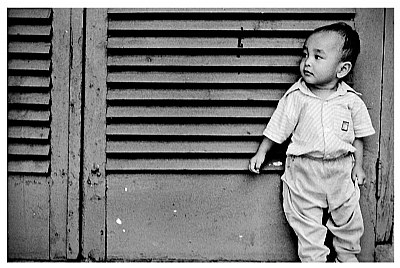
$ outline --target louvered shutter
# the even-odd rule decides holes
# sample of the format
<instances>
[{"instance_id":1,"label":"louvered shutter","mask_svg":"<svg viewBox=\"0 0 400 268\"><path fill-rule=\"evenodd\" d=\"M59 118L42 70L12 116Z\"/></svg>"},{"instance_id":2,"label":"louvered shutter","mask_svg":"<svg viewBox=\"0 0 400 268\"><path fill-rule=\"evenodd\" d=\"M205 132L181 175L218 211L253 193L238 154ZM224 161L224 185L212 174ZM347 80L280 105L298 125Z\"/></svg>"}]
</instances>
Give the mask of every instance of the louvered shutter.
<instances>
[{"instance_id":1,"label":"louvered shutter","mask_svg":"<svg viewBox=\"0 0 400 268\"><path fill-rule=\"evenodd\" d=\"M204 10L152 10L108 9L106 123L106 201L107 259L231 260L287 261L296 259L296 250L281 208L280 176L282 172L286 146L279 146L269 154L262 177L251 176L247 170L248 160L255 152L262 137L262 132L282 95L299 76L298 65L304 40L315 27L338 21L345 21L353 26L354 10L340 9Z\"/></svg>"},{"instance_id":2,"label":"louvered shutter","mask_svg":"<svg viewBox=\"0 0 400 268\"><path fill-rule=\"evenodd\" d=\"M112 9L109 13L108 43L107 148L107 171L111 173L188 171L213 172L243 172L247 170L248 158L256 151L262 132L280 97L299 76L298 67L303 42L312 29L339 20L352 24L353 12L338 10L318 10L220 11L143 11ZM282 166L272 161L266 166L266 170L281 170ZM278 151L274 158L282 160L283 151Z\"/></svg>"},{"instance_id":3,"label":"louvered shutter","mask_svg":"<svg viewBox=\"0 0 400 268\"><path fill-rule=\"evenodd\" d=\"M47 181L49 175L50 159L50 79L51 21L51 9L8 9L8 81L7 85L8 125L8 258L48 259L49 243L49 187Z\"/></svg>"}]
</instances>

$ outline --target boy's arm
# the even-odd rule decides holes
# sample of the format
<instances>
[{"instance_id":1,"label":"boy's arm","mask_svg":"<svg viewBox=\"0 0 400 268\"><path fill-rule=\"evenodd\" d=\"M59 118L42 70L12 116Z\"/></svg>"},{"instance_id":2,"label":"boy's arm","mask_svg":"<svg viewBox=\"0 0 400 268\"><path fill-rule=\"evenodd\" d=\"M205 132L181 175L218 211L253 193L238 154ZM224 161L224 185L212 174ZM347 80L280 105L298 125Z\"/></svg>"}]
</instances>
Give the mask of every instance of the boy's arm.
<instances>
[{"instance_id":1,"label":"boy's arm","mask_svg":"<svg viewBox=\"0 0 400 268\"><path fill-rule=\"evenodd\" d=\"M248 168L251 172L259 174L260 172L260 168L265 159L265 156L275 142L264 136L264 138L259 147L255 155L250 159Z\"/></svg>"},{"instance_id":2,"label":"boy's arm","mask_svg":"<svg viewBox=\"0 0 400 268\"><path fill-rule=\"evenodd\" d=\"M363 169L363 139L361 138L356 138L354 142L353 141L353 145L356 149L354 156L355 162L352 171L352 180L354 181L357 179L359 185L363 185L366 177L365 173Z\"/></svg>"}]
</instances>

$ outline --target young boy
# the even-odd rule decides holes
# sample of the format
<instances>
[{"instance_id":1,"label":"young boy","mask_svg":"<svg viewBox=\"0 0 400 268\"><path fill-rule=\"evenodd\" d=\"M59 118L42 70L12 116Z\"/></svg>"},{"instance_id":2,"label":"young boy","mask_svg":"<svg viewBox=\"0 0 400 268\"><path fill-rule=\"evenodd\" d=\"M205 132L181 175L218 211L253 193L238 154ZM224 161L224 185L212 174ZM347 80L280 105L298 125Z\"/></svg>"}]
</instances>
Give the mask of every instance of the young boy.
<instances>
[{"instance_id":1,"label":"young boy","mask_svg":"<svg viewBox=\"0 0 400 268\"><path fill-rule=\"evenodd\" d=\"M357 262L356 254L360 252L360 241L364 228L359 203L360 192L358 186L363 184L366 176L363 170L363 138L375 133L366 107L358 93L341 80L350 72L360 51L360 42L357 32L345 23L336 23L314 30L304 43L302 59L300 65L301 78L287 91L280 101L264 132L264 138L255 155L249 162L249 171L258 173L268 151L274 143L282 143L291 135L291 141L288 147L283 182L283 206L287 220L298 237L298 252L301 262L325 262L330 250L324 245L327 229L331 231L334 237L332 242L337 255L336 262ZM323 209L328 209L329 217L325 227L322 223Z\"/></svg>"}]
</instances>

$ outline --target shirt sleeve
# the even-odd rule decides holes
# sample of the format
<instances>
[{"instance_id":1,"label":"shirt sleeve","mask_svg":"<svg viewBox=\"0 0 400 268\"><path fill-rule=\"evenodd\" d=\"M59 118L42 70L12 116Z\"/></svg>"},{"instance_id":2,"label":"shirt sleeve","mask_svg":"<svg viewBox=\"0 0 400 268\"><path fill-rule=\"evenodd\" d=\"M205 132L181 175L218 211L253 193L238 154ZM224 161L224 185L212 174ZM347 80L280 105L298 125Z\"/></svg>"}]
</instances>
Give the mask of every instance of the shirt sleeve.
<instances>
[{"instance_id":1,"label":"shirt sleeve","mask_svg":"<svg viewBox=\"0 0 400 268\"><path fill-rule=\"evenodd\" d=\"M358 138L369 136L374 134L376 132L375 131L372 125L371 119L368 112L367 108L365 104L361 99L361 98L357 96L353 104L352 113L352 121L353 119L355 137Z\"/></svg>"},{"instance_id":2,"label":"shirt sleeve","mask_svg":"<svg viewBox=\"0 0 400 268\"><path fill-rule=\"evenodd\" d=\"M297 123L299 103L295 97L295 92L290 94L286 95L279 101L278 105L265 129L263 135L267 137L273 141L279 144L283 143L292 133Z\"/></svg>"}]
</instances>

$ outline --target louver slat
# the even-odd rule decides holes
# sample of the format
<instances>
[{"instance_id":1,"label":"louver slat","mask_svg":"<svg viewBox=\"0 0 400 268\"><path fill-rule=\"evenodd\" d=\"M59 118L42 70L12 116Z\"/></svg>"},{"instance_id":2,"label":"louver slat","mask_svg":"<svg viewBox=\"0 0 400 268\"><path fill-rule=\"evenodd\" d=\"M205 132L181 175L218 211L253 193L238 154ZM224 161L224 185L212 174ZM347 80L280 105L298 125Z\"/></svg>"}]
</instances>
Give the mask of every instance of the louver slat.
<instances>
[{"instance_id":1,"label":"louver slat","mask_svg":"<svg viewBox=\"0 0 400 268\"><path fill-rule=\"evenodd\" d=\"M37 60L17 59L13 59L8 61L8 70L13 71L34 71L49 72L50 70L50 60Z\"/></svg>"},{"instance_id":2,"label":"louver slat","mask_svg":"<svg viewBox=\"0 0 400 268\"><path fill-rule=\"evenodd\" d=\"M27 176L47 176L50 168L50 84L51 18L51 9L8 9L8 73L8 92L7 96L8 108L8 171L10 175L17 174Z\"/></svg>"},{"instance_id":3,"label":"louver slat","mask_svg":"<svg viewBox=\"0 0 400 268\"><path fill-rule=\"evenodd\" d=\"M178 48L195 49L193 48L202 49L219 49L238 48L238 38L210 38L192 37L188 38L182 37L176 37L172 38L164 37L145 37L131 38L127 37L125 38L110 38L108 41L108 49L140 49L157 48L161 49ZM244 38L241 43L244 48L262 49L269 48L276 48L299 49L302 47L303 41L295 38L286 38L282 37L280 38L274 38L268 41L260 38Z\"/></svg>"},{"instance_id":4,"label":"louver slat","mask_svg":"<svg viewBox=\"0 0 400 268\"><path fill-rule=\"evenodd\" d=\"M169 140L167 141L158 141L154 142L150 141L125 141L109 142L107 152L114 153L141 153L139 152L148 153L160 151L167 153L171 153L175 152L182 153L203 153L210 152L214 153L223 152L233 153L237 152L246 153L253 152L255 148L258 144L254 142L232 141L214 142L216 141L197 141L193 142L189 141L178 141L176 142ZM235 148L235 150L231 149Z\"/></svg>"},{"instance_id":5,"label":"louver slat","mask_svg":"<svg viewBox=\"0 0 400 268\"><path fill-rule=\"evenodd\" d=\"M10 126L8 129L8 138L19 139L29 139L46 141L49 139L49 135L50 131L49 127L42 127L22 126Z\"/></svg>"},{"instance_id":6,"label":"louver slat","mask_svg":"<svg viewBox=\"0 0 400 268\"><path fill-rule=\"evenodd\" d=\"M344 9L283 9L261 10L256 9L236 10L189 10L109 9L108 14L108 48L107 141L107 173L172 173L176 172L239 173L247 172L248 159L256 150L264 128L282 95L299 76L299 63L304 39L314 28L341 20L353 26L354 10ZM276 166L272 160L264 169L274 172L282 169L285 147L278 147L271 158L279 159Z\"/></svg>"},{"instance_id":7,"label":"louver slat","mask_svg":"<svg viewBox=\"0 0 400 268\"><path fill-rule=\"evenodd\" d=\"M11 104L22 104L27 105L25 104L36 105L49 105L50 103L50 95L45 93L9 93L8 96L8 103Z\"/></svg>"},{"instance_id":8,"label":"louver slat","mask_svg":"<svg viewBox=\"0 0 400 268\"><path fill-rule=\"evenodd\" d=\"M112 119L119 118L159 117L164 118L176 117L181 118L189 117L190 118L202 117L211 118L256 118L267 118L271 116L274 108L270 107L251 107L253 108L228 106L222 107L214 107L211 110L209 106L199 107L184 107L180 106L172 107L171 106L165 107L160 106L156 107L138 106L128 106L124 107L109 107L107 117Z\"/></svg>"},{"instance_id":9,"label":"louver slat","mask_svg":"<svg viewBox=\"0 0 400 268\"><path fill-rule=\"evenodd\" d=\"M16 25L14 26L10 26L8 29L8 35L11 37L15 37L27 35L25 36L39 36L50 37L51 27L50 25L39 25L35 26L29 25Z\"/></svg>"},{"instance_id":10,"label":"louver slat","mask_svg":"<svg viewBox=\"0 0 400 268\"><path fill-rule=\"evenodd\" d=\"M9 53L22 54L34 54L45 55L49 54L50 50L50 43L40 42L33 43L25 42L13 42L8 44L8 51Z\"/></svg>"},{"instance_id":11,"label":"louver slat","mask_svg":"<svg viewBox=\"0 0 400 268\"><path fill-rule=\"evenodd\" d=\"M191 88L193 89L114 89L108 91L108 101L123 101L121 100L129 101L152 100L187 100L185 101L194 100L226 100L235 101L254 100L277 101L283 96L285 90L281 89L225 89L221 90L215 89L197 89Z\"/></svg>"},{"instance_id":12,"label":"louver slat","mask_svg":"<svg viewBox=\"0 0 400 268\"><path fill-rule=\"evenodd\" d=\"M156 67L165 66L172 66L176 67L181 66L190 66L194 67L217 66L246 67L246 66L257 67L273 66L278 67L298 67L299 59L297 55L260 55L256 56L252 55L242 55L238 57L235 55L216 55L212 56L208 55L198 56L166 55L128 55L124 56L110 56L108 60L108 65L111 67L133 67L140 66L147 67L152 66Z\"/></svg>"},{"instance_id":13,"label":"louver slat","mask_svg":"<svg viewBox=\"0 0 400 268\"><path fill-rule=\"evenodd\" d=\"M111 139L126 139L129 137L149 137L159 136L161 139L182 138L186 139L190 137L194 139L195 137L200 138L213 138L215 139L239 137L259 137L260 134L265 126L265 123L253 124L245 123L229 124L225 123L215 124L211 122L208 124L201 123L195 124L188 122L184 124L174 124L169 122L159 123L153 123L139 123L131 124L127 123L111 124L107 127L107 136Z\"/></svg>"},{"instance_id":14,"label":"louver slat","mask_svg":"<svg viewBox=\"0 0 400 268\"><path fill-rule=\"evenodd\" d=\"M28 9L9 9L8 12L8 18L14 19L28 19L32 20L37 21L37 19L49 19L51 16L51 10L49 9L30 9L26 8Z\"/></svg>"},{"instance_id":15,"label":"louver slat","mask_svg":"<svg viewBox=\"0 0 400 268\"><path fill-rule=\"evenodd\" d=\"M47 174L49 171L49 161L26 160L14 161L13 162L12 160L8 162L8 173L14 174L35 175L40 175Z\"/></svg>"},{"instance_id":16,"label":"louver slat","mask_svg":"<svg viewBox=\"0 0 400 268\"><path fill-rule=\"evenodd\" d=\"M12 155L27 156L48 156L50 147L49 145L35 144L14 144L10 143L8 147L8 154Z\"/></svg>"},{"instance_id":17,"label":"louver slat","mask_svg":"<svg viewBox=\"0 0 400 268\"><path fill-rule=\"evenodd\" d=\"M292 31L292 32L299 31L310 31L325 24L327 22L323 20L244 20L238 20L234 21L230 20L158 20L138 20L133 22L130 20L123 20L119 21L110 21L109 26L109 30L118 31L132 31L171 30L187 31L190 30L215 31L215 30L222 31L232 30L230 31L253 30L271 32L279 30ZM345 21L346 23L351 24L351 21Z\"/></svg>"}]
</instances>

